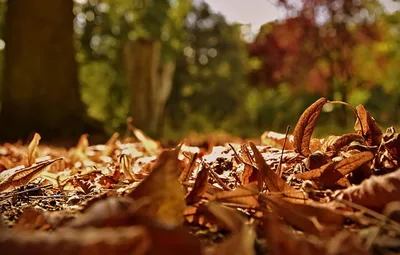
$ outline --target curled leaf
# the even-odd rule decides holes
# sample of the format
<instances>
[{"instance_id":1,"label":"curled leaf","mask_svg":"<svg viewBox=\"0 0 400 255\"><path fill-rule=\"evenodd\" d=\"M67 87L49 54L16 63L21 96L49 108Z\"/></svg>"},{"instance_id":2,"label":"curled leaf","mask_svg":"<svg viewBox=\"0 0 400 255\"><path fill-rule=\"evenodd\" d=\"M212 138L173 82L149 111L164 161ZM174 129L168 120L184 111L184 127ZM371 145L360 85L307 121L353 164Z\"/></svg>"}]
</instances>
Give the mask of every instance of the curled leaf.
<instances>
[{"instance_id":1,"label":"curled leaf","mask_svg":"<svg viewBox=\"0 0 400 255\"><path fill-rule=\"evenodd\" d=\"M355 141L361 144L365 144L365 140L364 139L361 135L350 133L349 134L345 134L334 140L333 144L329 145L326 150L327 151L332 151L337 152L343 148L344 147L348 145L352 142Z\"/></svg>"},{"instance_id":2,"label":"curled leaf","mask_svg":"<svg viewBox=\"0 0 400 255\"><path fill-rule=\"evenodd\" d=\"M120 169L122 169L126 179L127 180L130 182L131 182L135 181L134 174L132 170L131 162L127 154L121 154L119 157L118 165Z\"/></svg>"},{"instance_id":3,"label":"curled leaf","mask_svg":"<svg viewBox=\"0 0 400 255\"><path fill-rule=\"evenodd\" d=\"M161 147L160 143L157 142L148 136L141 130L137 128L130 123L129 122L129 127L132 131L136 137L143 145L148 154L151 156L157 155L162 148Z\"/></svg>"},{"instance_id":4,"label":"curled leaf","mask_svg":"<svg viewBox=\"0 0 400 255\"><path fill-rule=\"evenodd\" d=\"M28 151L27 156L28 161L26 166L28 167L35 163L35 153L40 141L41 137L38 133L35 133L33 138L28 147Z\"/></svg>"},{"instance_id":5,"label":"curled leaf","mask_svg":"<svg viewBox=\"0 0 400 255\"><path fill-rule=\"evenodd\" d=\"M326 98L321 98L315 102L305 110L299 119L293 133L294 139L293 145L296 152L297 152L304 156L307 156L311 154L310 147L310 142L312 134L323 106L327 102Z\"/></svg>"},{"instance_id":6,"label":"curled leaf","mask_svg":"<svg viewBox=\"0 0 400 255\"><path fill-rule=\"evenodd\" d=\"M374 119L370 115L363 105L359 104L356 108L357 113L360 119L361 119L361 124L358 118L354 126L355 131L360 135L364 136L366 141L368 145L375 145L379 146L381 142L383 133L382 131ZM361 134L363 130L364 134Z\"/></svg>"},{"instance_id":7,"label":"curled leaf","mask_svg":"<svg viewBox=\"0 0 400 255\"><path fill-rule=\"evenodd\" d=\"M379 176L372 176L364 181L359 185L350 187L346 189L338 191L335 195L336 198L347 200L371 209L379 210L384 208L384 206L390 202L400 200L400 169L393 172L385 175Z\"/></svg>"},{"instance_id":8,"label":"curled leaf","mask_svg":"<svg viewBox=\"0 0 400 255\"><path fill-rule=\"evenodd\" d=\"M326 164L320 168L309 171L295 175L295 177L300 179L307 180L317 180L321 185L329 187L335 185L335 183L348 174L354 171L364 164L370 161L374 158L374 153L367 151L365 152L358 153L349 157L338 162L333 162Z\"/></svg>"},{"instance_id":9,"label":"curled leaf","mask_svg":"<svg viewBox=\"0 0 400 255\"><path fill-rule=\"evenodd\" d=\"M5 174L10 173L10 175L4 180L0 183L0 191L5 191L10 189L17 188L23 186L27 184L46 168L48 166L59 160L63 159L61 158L56 158L58 159L44 161L26 168L19 168L19 167L2 172L2 174Z\"/></svg>"}]
</instances>

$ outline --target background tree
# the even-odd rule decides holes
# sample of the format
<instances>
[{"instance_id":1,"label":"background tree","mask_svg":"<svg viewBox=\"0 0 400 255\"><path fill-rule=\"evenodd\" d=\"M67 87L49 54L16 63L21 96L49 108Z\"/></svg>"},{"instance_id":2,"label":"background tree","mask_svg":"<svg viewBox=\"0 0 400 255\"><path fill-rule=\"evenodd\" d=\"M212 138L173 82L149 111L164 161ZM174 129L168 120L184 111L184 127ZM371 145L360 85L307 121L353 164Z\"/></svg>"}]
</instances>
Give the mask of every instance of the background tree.
<instances>
[{"instance_id":1,"label":"background tree","mask_svg":"<svg viewBox=\"0 0 400 255\"><path fill-rule=\"evenodd\" d=\"M188 42L177 57L176 75L174 79L174 88L168 104L168 120L174 130L206 132L218 129L231 130L236 109L242 105L245 93L247 71L246 67L247 57L246 46L241 35L241 26L237 24L228 24L224 17L220 14L213 13L206 3L201 3L193 7L187 18L184 29L188 35Z\"/></svg>"},{"instance_id":2,"label":"background tree","mask_svg":"<svg viewBox=\"0 0 400 255\"><path fill-rule=\"evenodd\" d=\"M325 96L334 99L347 101L349 91L360 86L360 81L355 74L353 63L353 49L362 44L367 45L380 40L380 32L375 21L376 17L382 12L382 8L377 1L343 1L335 0L319 1L305 0L301 1L300 7L290 5L291 1L280 0L291 16L280 23L265 26L253 44L250 45L250 52L252 56L258 56L262 62L262 68L254 72L252 76L254 82L267 84L271 86L284 82L289 82L295 89L306 89L310 92ZM345 112L337 115L339 123L345 124Z\"/></svg>"},{"instance_id":3,"label":"background tree","mask_svg":"<svg viewBox=\"0 0 400 255\"><path fill-rule=\"evenodd\" d=\"M182 48L183 28L184 21L191 4L190 0L169 1L165 0L149 1L129 1L109 0L101 3L93 3L94 1L78 6L77 19L83 29L78 27L77 32L81 31L81 48L85 52L83 61L105 61L103 68L110 70L117 78L110 82L107 90L112 93L113 101L126 102L126 95L129 94L130 113L134 120L135 125L152 135L159 135L164 115L164 108L172 87L172 81L175 69L175 55ZM124 82L128 84L129 93L123 89ZM107 60L111 60L113 64L107 67ZM88 15L93 18L87 19ZM119 124L114 122L114 126ZM80 16L83 20L79 21Z\"/></svg>"},{"instance_id":4,"label":"background tree","mask_svg":"<svg viewBox=\"0 0 400 255\"><path fill-rule=\"evenodd\" d=\"M39 1L21 0L8 1L6 16L5 39L6 46L5 51L5 64L2 88L2 105L0 118L2 139L14 139L23 138L35 131L43 134L45 138L76 137L87 130L84 107L80 99L77 76L77 69L73 44L73 16L72 12L73 2L62 0L43 0Z\"/></svg>"}]
</instances>

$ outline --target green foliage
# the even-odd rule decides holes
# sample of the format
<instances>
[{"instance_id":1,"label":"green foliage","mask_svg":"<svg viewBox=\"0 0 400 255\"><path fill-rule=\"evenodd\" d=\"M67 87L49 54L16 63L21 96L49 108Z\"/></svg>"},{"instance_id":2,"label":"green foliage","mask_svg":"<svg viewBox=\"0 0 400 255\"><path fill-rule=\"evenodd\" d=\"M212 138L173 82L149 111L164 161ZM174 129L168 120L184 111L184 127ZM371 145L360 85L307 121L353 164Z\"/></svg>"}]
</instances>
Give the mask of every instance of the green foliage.
<instances>
[{"instance_id":1,"label":"green foliage","mask_svg":"<svg viewBox=\"0 0 400 255\"><path fill-rule=\"evenodd\" d=\"M172 1L162 0L137 0L133 1L112 0L90 1L82 3L76 3L74 10L75 16L75 30L78 36L77 47L77 58L80 64L80 81L82 85L82 96L84 101L88 106L89 114L105 123L106 128L110 133L124 126L128 115L129 97L122 49L124 43L128 40L155 39L162 41L162 61L173 60L178 52L182 50L185 39L185 34L182 30L184 25L185 17L191 6L191 1L187 0Z\"/></svg>"},{"instance_id":2,"label":"green foliage","mask_svg":"<svg viewBox=\"0 0 400 255\"><path fill-rule=\"evenodd\" d=\"M188 16L184 29L188 34L188 43L177 57L177 64L173 90L167 108L170 128L186 133L192 130L203 132L208 130L226 128L229 124L229 119L234 115L237 108L241 107L245 93L247 55L245 45L241 37L239 25L229 25L221 14L212 13L208 5L203 3L192 9Z\"/></svg>"}]
</instances>

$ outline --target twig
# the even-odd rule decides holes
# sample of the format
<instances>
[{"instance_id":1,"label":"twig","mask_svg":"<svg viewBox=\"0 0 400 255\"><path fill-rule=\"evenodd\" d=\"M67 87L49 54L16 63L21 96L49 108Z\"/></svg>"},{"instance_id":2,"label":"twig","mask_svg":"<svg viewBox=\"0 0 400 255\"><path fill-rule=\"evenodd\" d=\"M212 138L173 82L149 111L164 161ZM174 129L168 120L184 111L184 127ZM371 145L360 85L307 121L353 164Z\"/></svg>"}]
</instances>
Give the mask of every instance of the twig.
<instances>
[{"instance_id":1,"label":"twig","mask_svg":"<svg viewBox=\"0 0 400 255\"><path fill-rule=\"evenodd\" d=\"M280 178L282 175L282 171L281 167L283 158L284 151L287 139L290 128L290 125L288 125L286 129L284 142L283 145L281 153L281 155L277 171L278 171L277 173L279 176Z\"/></svg>"},{"instance_id":2,"label":"twig","mask_svg":"<svg viewBox=\"0 0 400 255\"><path fill-rule=\"evenodd\" d=\"M255 166L251 164L244 161L239 155L231 144L229 142L228 146L229 145L233 151L236 158L242 163L246 165L250 166L254 168L256 168Z\"/></svg>"},{"instance_id":3,"label":"twig","mask_svg":"<svg viewBox=\"0 0 400 255\"><path fill-rule=\"evenodd\" d=\"M225 190L231 191L232 189L230 188L220 179L218 175L203 162L203 164L202 162L203 167L207 168L208 170L211 175L221 187Z\"/></svg>"}]
</instances>

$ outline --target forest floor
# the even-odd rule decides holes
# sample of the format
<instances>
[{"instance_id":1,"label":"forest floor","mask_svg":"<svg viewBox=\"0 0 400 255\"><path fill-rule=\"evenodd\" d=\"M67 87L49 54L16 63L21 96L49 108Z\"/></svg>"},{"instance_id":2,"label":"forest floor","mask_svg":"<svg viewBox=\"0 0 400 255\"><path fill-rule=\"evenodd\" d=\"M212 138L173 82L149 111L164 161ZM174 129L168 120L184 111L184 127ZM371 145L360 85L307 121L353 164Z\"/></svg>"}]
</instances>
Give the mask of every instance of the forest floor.
<instances>
[{"instance_id":1,"label":"forest floor","mask_svg":"<svg viewBox=\"0 0 400 255\"><path fill-rule=\"evenodd\" d=\"M202 146L192 146L202 142L185 140L172 149L165 148L131 124L132 137L120 138L116 132L105 144L89 145L88 135L82 135L75 147L68 149L40 144L41 136L37 133L29 144L4 144L0 146L0 250L12 254L253 254L400 254L400 137L392 127L383 132L361 104L355 110L357 118L354 132L320 139L311 138L323 105L330 102L322 97L303 112L292 134L264 133L259 140L244 141L239 138L223 142L215 140L206 141Z\"/></svg>"}]
</instances>

